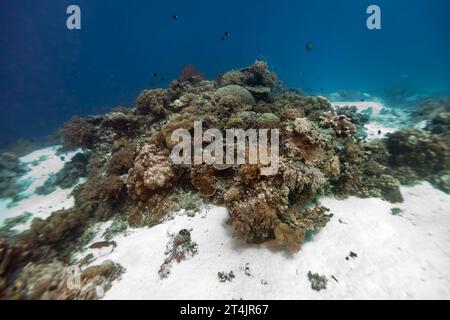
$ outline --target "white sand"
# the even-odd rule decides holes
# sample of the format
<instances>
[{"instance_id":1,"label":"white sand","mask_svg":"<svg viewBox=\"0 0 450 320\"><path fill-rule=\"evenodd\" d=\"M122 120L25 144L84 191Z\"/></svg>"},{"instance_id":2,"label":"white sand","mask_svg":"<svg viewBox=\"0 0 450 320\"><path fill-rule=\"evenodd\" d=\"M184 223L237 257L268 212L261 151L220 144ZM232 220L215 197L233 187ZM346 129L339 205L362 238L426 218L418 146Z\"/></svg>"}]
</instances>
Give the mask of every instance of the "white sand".
<instances>
[{"instance_id":1,"label":"white sand","mask_svg":"<svg viewBox=\"0 0 450 320\"><path fill-rule=\"evenodd\" d=\"M274 248L273 244L250 246L235 238L226 223L227 213L224 208L215 207L192 218L182 215L150 229L137 229L115 238L118 246L112 253L102 251L95 263L108 259L118 262L128 270L106 294L104 299L330 299L450 299L450 196L435 189L427 183L413 187L402 187L405 203L398 206L404 211L399 215L393 216L390 211L393 205L380 199L362 199L354 197L344 200L328 198L322 200L322 204L330 208L334 216L327 226L297 253L291 254ZM158 275L159 266L163 263L168 234L177 232L183 228L192 228L192 238L198 245L199 254L174 266L168 278L161 280ZM312 290L306 274L310 271L328 276L328 288L319 292ZM226 283L219 282L217 272L234 272L236 278ZM346 259L351 251L355 252L359 257ZM245 275L244 268L248 264L251 276ZM332 274L338 281L332 280Z\"/></svg>"},{"instance_id":2,"label":"white sand","mask_svg":"<svg viewBox=\"0 0 450 320\"><path fill-rule=\"evenodd\" d=\"M398 130L398 128L388 127L378 123L369 123L363 126L367 129L367 136L366 141L370 141L376 139L380 139L385 138L387 134L392 133Z\"/></svg>"},{"instance_id":3,"label":"white sand","mask_svg":"<svg viewBox=\"0 0 450 320\"><path fill-rule=\"evenodd\" d=\"M359 112L372 108L373 114L377 115L378 114L379 114L384 107L382 103L381 102L373 101L360 101L356 102L342 101L333 101L335 102L330 102L332 107L334 108L338 108L348 106L355 106Z\"/></svg>"},{"instance_id":4,"label":"white sand","mask_svg":"<svg viewBox=\"0 0 450 320\"><path fill-rule=\"evenodd\" d=\"M62 156L55 154L60 146L54 146L37 150L19 159L31 170L24 175L20 180L22 183L29 182L29 187L21 193L25 198L20 201L14 206L10 208L6 207L11 203L11 199L0 199L0 224L2 219L18 216L26 212L32 213L32 217L27 223L16 228L18 230L23 230L29 227L31 221L34 217L45 218L49 216L52 212L63 209L68 209L74 205L74 198L70 195L74 188L66 189L62 189L58 187L55 191L47 195L37 195L34 193L37 187L42 186L49 177L62 169L65 163L71 160L78 151L61 154ZM38 161L37 165L33 165L33 161ZM63 156L64 160L60 158Z\"/></svg>"}]
</instances>

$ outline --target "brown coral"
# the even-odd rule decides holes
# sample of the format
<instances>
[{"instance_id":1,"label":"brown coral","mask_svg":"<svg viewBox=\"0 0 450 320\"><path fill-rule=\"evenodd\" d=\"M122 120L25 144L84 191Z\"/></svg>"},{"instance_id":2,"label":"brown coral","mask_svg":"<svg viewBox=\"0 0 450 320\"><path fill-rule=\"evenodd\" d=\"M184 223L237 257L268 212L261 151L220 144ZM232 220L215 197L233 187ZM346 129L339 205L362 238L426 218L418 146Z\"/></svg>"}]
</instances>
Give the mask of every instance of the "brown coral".
<instances>
[{"instance_id":1,"label":"brown coral","mask_svg":"<svg viewBox=\"0 0 450 320\"><path fill-rule=\"evenodd\" d=\"M135 160L134 165L128 173L127 184L128 193L140 209L145 209L149 210L150 215L158 215L155 209L155 205L159 202L160 197L164 195L173 184L178 176L178 170L173 166L168 157L154 145L148 144L143 146Z\"/></svg>"},{"instance_id":2,"label":"brown coral","mask_svg":"<svg viewBox=\"0 0 450 320\"><path fill-rule=\"evenodd\" d=\"M156 89L152 90L143 90L139 95L136 100L137 104L137 110L138 114L146 115L151 114L158 118L163 118L170 114L168 108L172 100L172 98L169 93L165 90L161 89Z\"/></svg>"},{"instance_id":3,"label":"brown coral","mask_svg":"<svg viewBox=\"0 0 450 320\"><path fill-rule=\"evenodd\" d=\"M132 143L122 148L118 151L113 154L107 166L107 173L115 175L119 175L126 174L133 165L135 156L135 151L136 147Z\"/></svg>"},{"instance_id":4,"label":"brown coral","mask_svg":"<svg viewBox=\"0 0 450 320\"><path fill-rule=\"evenodd\" d=\"M92 149L96 141L96 129L94 124L89 120L78 117L74 117L68 121L60 131L60 134L62 141L64 147L69 150L80 148Z\"/></svg>"},{"instance_id":5,"label":"brown coral","mask_svg":"<svg viewBox=\"0 0 450 320\"><path fill-rule=\"evenodd\" d=\"M196 69L194 65L190 64L187 64L182 70L180 74L178 79L183 82L186 81L194 83L198 82L205 79L204 74Z\"/></svg>"},{"instance_id":6,"label":"brown coral","mask_svg":"<svg viewBox=\"0 0 450 320\"><path fill-rule=\"evenodd\" d=\"M337 137L341 138L345 138L353 136L356 132L356 126L344 115L336 115L335 113L328 111L330 112L324 112L322 117L322 121L321 123L323 127L328 128L332 128L334 131Z\"/></svg>"},{"instance_id":7,"label":"brown coral","mask_svg":"<svg viewBox=\"0 0 450 320\"><path fill-rule=\"evenodd\" d=\"M60 261L55 260L49 263L29 263L19 274L13 285L9 289L6 293L6 297L10 299L29 299L33 300L37 299L48 300L94 300L103 297L97 293L105 292L111 288L111 282L118 278L124 272L124 268L117 264L111 261L105 261L100 265L88 267L84 270L70 274L66 271L68 266ZM73 282L73 287L69 287L68 284Z\"/></svg>"}]
</instances>

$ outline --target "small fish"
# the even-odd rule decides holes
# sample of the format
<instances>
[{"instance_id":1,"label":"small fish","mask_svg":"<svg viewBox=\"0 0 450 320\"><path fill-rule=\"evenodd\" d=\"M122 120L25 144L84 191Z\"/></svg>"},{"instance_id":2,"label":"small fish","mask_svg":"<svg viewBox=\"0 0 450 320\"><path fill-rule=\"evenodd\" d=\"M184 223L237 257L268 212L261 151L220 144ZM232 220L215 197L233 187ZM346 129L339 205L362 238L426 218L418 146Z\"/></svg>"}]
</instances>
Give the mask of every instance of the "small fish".
<instances>
[{"instance_id":1,"label":"small fish","mask_svg":"<svg viewBox=\"0 0 450 320\"><path fill-rule=\"evenodd\" d=\"M156 73L152 73L153 78L154 77L157 77L159 75Z\"/></svg>"},{"instance_id":2,"label":"small fish","mask_svg":"<svg viewBox=\"0 0 450 320\"><path fill-rule=\"evenodd\" d=\"M92 244L89 248L94 249L100 249L106 247L108 247L115 244L113 242L105 241L98 241L100 242L96 242Z\"/></svg>"},{"instance_id":3,"label":"small fish","mask_svg":"<svg viewBox=\"0 0 450 320\"><path fill-rule=\"evenodd\" d=\"M305 73L303 72L299 75L304 76L305 76Z\"/></svg>"},{"instance_id":4,"label":"small fish","mask_svg":"<svg viewBox=\"0 0 450 320\"><path fill-rule=\"evenodd\" d=\"M362 102L364 102L366 100L363 98L359 100Z\"/></svg>"},{"instance_id":5,"label":"small fish","mask_svg":"<svg viewBox=\"0 0 450 320\"><path fill-rule=\"evenodd\" d=\"M225 32L224 35L225 37L229 37L230 35L230 33L229 32Z\"/></svg>"},{"instance_id":6,"label":"small fish","mask_svg":"<svg viewBox=\"0 0 450 320\"><path fill-rule=\"evenodd\" d=\"M225 37L223 36L221 36L221 40L224 41L225 39Z\"/></svg>"},{"instance_id":7,"label":"small fish","mask_svg":"<svg viewBox=\"0 0 450 320\"><path fill-rule=\"evenodd\" d=\"M176 20L180 17L177 15L172 15L172 17L175 21Z\"/></svg>"},{"instance_id":8,"label":"small fish","mask_svg":"<svg viewBox=\"0 0 450 320\"><path fill-rule=\"evenodd\" d=\"M311 42L309 42L305 45L305 49L308 51L311 51L313 48L313 46Z\"/></svg>"},{"instance_id":9,"label":"small fish","mask_svg":"<svg viewBox=\"0 0 450 320\"><path fill-rule=\"evenodd\" d=\"M165 78L161 77L160 79L163 83L165 80Z\"/></svg>"}]
</instances>

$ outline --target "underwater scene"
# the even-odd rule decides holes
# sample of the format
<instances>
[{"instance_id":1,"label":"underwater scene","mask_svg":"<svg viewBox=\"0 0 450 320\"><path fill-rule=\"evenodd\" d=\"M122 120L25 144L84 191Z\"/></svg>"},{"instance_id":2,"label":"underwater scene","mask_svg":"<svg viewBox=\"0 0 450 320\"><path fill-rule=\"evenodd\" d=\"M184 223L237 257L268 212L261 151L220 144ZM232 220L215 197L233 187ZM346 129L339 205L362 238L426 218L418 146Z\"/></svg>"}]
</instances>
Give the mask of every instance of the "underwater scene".
<instances>
[{"instance_id":1,"label":"underwater scene","mask_svg":"<svg viewBox=\"0 0 450 320\"><path fill-rule=\"evenodd\" d=\"M0 300L171 300L450 299L450 2L446 0L314 0L209 0L175 1L139 0L1 0L0 11Z\"/></svg>"}]
</instances>

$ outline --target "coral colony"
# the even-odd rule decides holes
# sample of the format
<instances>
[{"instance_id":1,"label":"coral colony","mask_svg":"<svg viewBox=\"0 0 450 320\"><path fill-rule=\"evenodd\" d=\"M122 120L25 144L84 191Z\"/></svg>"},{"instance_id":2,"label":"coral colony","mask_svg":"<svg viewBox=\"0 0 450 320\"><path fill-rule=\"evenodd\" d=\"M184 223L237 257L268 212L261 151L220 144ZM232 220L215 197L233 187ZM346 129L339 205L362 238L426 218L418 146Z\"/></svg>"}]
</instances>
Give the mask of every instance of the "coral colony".
<instances>
[{"instance_id":1,"label":"coral colony","mask_svg":"<svg viewBox=\"0 0 450 320\"><path fill-rule=\"evenodd\" d=\"M166 219L170 213L180 209L193 210L202 202L226 206L229 216L228 222L236 236L247 243L256 244L270 241L286 250L297 251L311 234L326 226L332 215L326 207L320 205L317 200L321 195L376 197L395 203L403 201L399 186L425 179L446 192L450 191L449 123L448 104L427 103L418 112L417 117L428 116L433 119L425 129L406 129L397 131L386 138L366 141L363 128L369 117L350 107L333 109L327 99L286 89L264 62L258 61L248 67L227 72L215 81L208 81L192 64L185 67L178 80L172 81L167 89L142 90L133 108L118 107L108 114L69 120L59 133L64 150L84 149L83 153L67 163L61 172L39 190L44 194L63 182L72 184L73 177L85 176L86 180L74 189L75 205L71 208L55 212L45 219L33 218L30 230L20 233L0 230L0 296L8 298L41 298L94 299L101 297L96 287L100 281L106 291L124 270L120 265L109 261L83 269L79 286L66 287L65 267L85 262L73 260L72 253L89 243L91 226L98 222L114 220L114 224L106 231L110 239L115 230L157 225ZM197 244L191 241L189 229L172 235L160 273L161 279L168 275L172 262L188 258L197 253ZM0 164L10 178L7 183L14 188L13 178L24 170L13 155L3 155ZM309 281L320 290L326 286L326 281L311 272ZM114 242L105 241L97 243L98 248L113 246ZM0 185L0 193L11 193L6 186Z\"/></svg>"}]
</instances>

